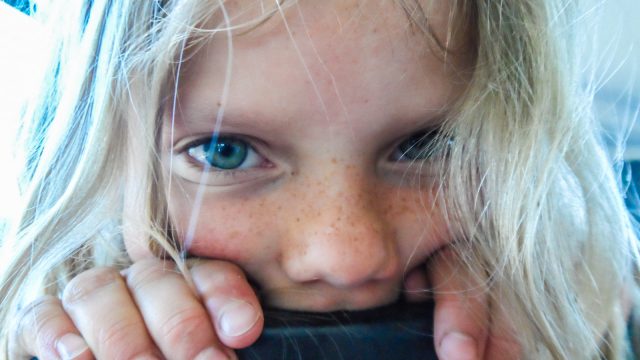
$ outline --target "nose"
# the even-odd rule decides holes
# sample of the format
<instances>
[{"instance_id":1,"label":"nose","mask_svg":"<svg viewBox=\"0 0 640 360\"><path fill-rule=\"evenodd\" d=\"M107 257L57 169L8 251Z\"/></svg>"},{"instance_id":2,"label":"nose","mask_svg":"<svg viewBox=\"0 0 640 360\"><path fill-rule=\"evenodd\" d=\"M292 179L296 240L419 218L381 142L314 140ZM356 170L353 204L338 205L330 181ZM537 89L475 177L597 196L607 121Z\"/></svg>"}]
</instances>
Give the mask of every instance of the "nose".
<instances>
[{"instance_id":1,"label":"nose","mask_svg":"<svg viewBox=\"0 0 640 360\"><path fill-rule=\"evenodd\" d=\"M397 277L400 270L397 245L386 220L373 206L373 195L354 187L344 186L344 191L325 191L322 198L308 196L308 201L295 201L301 207L296 215L296 226L292 227L287 240L289 242L283 249L283 268L291 280L297 282L323 281L340 288L354 287L371 281L390 279ZM330 186L339 186L336 181Z\"/></svg>"}]
</instances>

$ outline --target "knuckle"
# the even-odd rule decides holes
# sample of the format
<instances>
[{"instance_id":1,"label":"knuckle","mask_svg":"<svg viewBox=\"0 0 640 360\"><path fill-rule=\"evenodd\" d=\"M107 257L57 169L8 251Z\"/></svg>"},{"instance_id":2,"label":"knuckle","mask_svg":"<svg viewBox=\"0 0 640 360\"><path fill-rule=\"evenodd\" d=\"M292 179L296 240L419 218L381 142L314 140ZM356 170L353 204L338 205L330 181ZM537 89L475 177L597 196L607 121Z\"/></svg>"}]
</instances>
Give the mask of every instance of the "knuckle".
<instances>
[{"instance_id":1,"label":"knuckle","mask_svg":"<svg viewBox=\"0 0 640 360\"><path fill-rule=\"evenodd\" d=\"M65 329L65 323L60 321L64 311L58 298L48 295L39 298L26 306L18 313L17 320L9 337L9 348L17 352L21 349L27 349L26 343L32 343L34 339L42 351L46 351L53 348L57 339Z\"/></svg>"},{"instance_id":2,"label":"knuckle","mask_svg":"<svg viewBox=\"0 0 640 360\"><path fill-rule=\"evenodd\" d=\"M217 292L222 289L232 289L236 288L250 287L242 270L236 265L226 262L216 261L218 262L211 262L203 263L193 268L191 272L193 279L202 294L207 294Z\"/></svg>"},{"instance_id":3,"label":"knuckle","mask_svg":"<svg viewBox=\"0 0 640 360\"><path fill-rule=\"evenodd\" d=\"M103 267L99 268L94 268L80 274L70 281L65 288L63 292L62 300L64 304L72 304L81 301L90 297L101 289L114 283L121 278L117 270L110 268Z\"/></svg>"},{"instance_id":4,"label":"knuckle","mask_svg":"<svg viewBox=\"0 0 640 360\"><path fill-rule=\"evenodd\" d=\"M209 319L205 312L197 308L187 308L173 314L169 317L161 324L160 329L161 334L170 346L175 346L183 343L185 338L192 339L198 338L212 326Z\"/></svg>"},{"instance_id":5,"label":"knuckle","mask_svg":"<svg viewBox=\"0 0 640 360\"><path fill-rule=\"evenodd\" d=\"M128 287L135 291L144 287L144 286L167 276L176 275L175 267L171 262L158 260L159 259L146 259L136 263L129 268L127 274L127 283Z\"/></svg>"},{"instance_id":6,"label":"knuckle","mask_svg":"<svg viewBox=\"0 0 640 360\"><path fill-rule=\"evenodd\" d=\"M141 348L139 341L132 341L132 340L145 338L141 332L140 324L137 323L128 319L123 319L112 324L108 327L101 329L98 334L98 345L101 349L100 353L110 353L115 358L131 358L132 355L149 350L147 349Z\"/></svg>"},{"instance_id":7,"label":"knuckle","mask_svg":"<svg viewBox=\"0 0 640 360\"><path fill-rule=\"evenodd\" d=\"M18 317L20 319L20 323L24 323L25 321L29 321L35 318L39 317L40 314L46 313L51 311L51 310L61 306L60 301L58 298L48 295L41 297L30 303L25 307L20 310Z\"/></svg>"}]
</instances>

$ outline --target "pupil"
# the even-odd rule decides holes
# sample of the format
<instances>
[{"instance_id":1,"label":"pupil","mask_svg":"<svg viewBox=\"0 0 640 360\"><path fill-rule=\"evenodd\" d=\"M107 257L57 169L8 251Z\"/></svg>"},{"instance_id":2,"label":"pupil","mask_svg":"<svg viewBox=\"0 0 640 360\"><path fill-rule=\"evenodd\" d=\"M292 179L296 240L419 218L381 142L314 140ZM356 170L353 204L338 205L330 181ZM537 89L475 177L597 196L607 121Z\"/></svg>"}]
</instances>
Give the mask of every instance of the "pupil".
<instances>
[{"instance_id":1,"label":"pupil","mask_svg":"<svg viewBox=\"0 0 640 360\"><path fill-rule=\"evenodd\" d=\"M235 149L231 146L228 144L224 143L220 143L218 144L217 145L217 152L223 157L230 157L234 153L236 149Z\"/></svg>"},{"instance_id":2,"label":"pupil","mask_svg":"<svg viewBox=\"0 0 640 360\"><path fill-rule=\"evenodd\" d=\"M240 167L246 159L248 154L248 145L244 141L237 139L226 137L219 137L216 143L212 143L206 144L204 148L207 160L212 167L228 170Z\"/></svg>"}]
</instances>

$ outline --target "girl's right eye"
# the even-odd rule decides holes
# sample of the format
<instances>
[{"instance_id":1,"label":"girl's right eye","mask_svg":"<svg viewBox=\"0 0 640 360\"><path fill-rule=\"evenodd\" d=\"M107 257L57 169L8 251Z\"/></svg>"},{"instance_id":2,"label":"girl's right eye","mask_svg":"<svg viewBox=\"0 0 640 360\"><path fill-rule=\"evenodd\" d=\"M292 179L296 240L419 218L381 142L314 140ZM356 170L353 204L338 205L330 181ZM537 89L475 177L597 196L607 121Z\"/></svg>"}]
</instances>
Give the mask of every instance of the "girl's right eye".
<instances>
[{"instance_id":1,"label":"girl's right eye","mask_svg":"<svg viewBox=\"0 0 640 360\"><path fill-rule=\"evenodd\" d=\"M201 165L206 167L210 167L222 171L226 171L243 170L257 167L263 162L262 158L253 148L248 142L237 137L229 136L219 136L202 141L188 147L186 152L190 157Z\"/></svg>"}]
</instances>

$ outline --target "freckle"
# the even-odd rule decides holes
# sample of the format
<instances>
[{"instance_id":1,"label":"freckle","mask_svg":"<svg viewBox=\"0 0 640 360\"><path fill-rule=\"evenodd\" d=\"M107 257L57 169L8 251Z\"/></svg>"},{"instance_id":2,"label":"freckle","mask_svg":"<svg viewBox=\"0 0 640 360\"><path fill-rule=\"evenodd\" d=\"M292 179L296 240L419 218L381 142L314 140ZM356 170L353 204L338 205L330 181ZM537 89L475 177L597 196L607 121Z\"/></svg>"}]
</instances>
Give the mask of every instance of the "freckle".
<instances>
[{"instance_id":1,"label":"freckle","mask_svg":"<svg viewBox=\"0 0 640 360\"><path fill-rule=\"evenodd\" d=\"M219 101L216 103L217 107L221 107L221 102Z\"/></svg>"},{"instance_id":2,"label":"freckle","mask_svg":"<svg viewBox=\"0 0 640 360\"><path fill-rule=\"evenodd\" d=\"M334 156L331 160L332 163L335 164L337 163L337 160Z\"/></svg>"},{"instance_id":3,"label":"freckle","mask_svg":"<svg viewBox=\"0 0 640 360\"><path fill-rule=\"evenodd\" d=\"M300 222L300 218L298 216L296 219L296 222Z\"/></svg>"}]
</instances>

